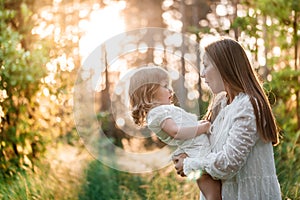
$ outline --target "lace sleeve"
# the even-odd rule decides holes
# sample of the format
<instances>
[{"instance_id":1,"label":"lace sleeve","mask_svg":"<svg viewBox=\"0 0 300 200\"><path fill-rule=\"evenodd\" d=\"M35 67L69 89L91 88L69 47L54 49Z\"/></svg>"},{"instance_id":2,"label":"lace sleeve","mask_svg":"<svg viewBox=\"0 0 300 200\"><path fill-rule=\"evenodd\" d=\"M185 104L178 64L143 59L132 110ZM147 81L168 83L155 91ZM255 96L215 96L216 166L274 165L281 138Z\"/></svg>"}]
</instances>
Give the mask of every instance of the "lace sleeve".
<instances>
[{"instance_id":1,"label":"lace sleeve","mask_svg":"<svg viewBox=\"0 0 300 200\"><path fill-rule=\"evenodd\" d=\"M198 158L186 158L184 161L184 172L187 176L191 171L199 169L204 170L212 176L219 179L227 179L235 175L239 170L245 163L250 152L252 148L255 144L259 137L256 128L256 121L252 105L248 97L242 100L240 104L234 106L230 116L224 116L232 118L232 124L227 125L230 127L228 132L221 132L217 134L226 134L227 136L226 140L223 144L222 150L216 153L211 153L201 160Z\"/></svg>"}]
</instances>

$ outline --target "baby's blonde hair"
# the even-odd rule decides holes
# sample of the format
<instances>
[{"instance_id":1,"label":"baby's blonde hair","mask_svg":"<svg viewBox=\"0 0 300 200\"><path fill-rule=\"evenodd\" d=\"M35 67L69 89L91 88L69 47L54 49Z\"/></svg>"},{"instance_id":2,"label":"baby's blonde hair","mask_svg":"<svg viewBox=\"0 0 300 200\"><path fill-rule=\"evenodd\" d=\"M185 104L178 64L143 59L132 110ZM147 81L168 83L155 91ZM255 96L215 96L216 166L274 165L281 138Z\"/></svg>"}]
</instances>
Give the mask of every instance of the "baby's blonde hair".
<instances>
[{"instance_id":1,"label":"baby's blonde hair","mask_svg":"<svg viewBox=\"0 0 300 200\"><path fill-rule=\"evenodd\" d=\"M137 125L141 126L145 125L146 117L149 110L158 105L155 103L153 103L154 94L156 93L163 81L169 82L169 76L167 71L160 67L141 67L131 76L130 80L129 91L130 102L132 109L132 116L134 121Z\"/></svg>"}]
</instances>

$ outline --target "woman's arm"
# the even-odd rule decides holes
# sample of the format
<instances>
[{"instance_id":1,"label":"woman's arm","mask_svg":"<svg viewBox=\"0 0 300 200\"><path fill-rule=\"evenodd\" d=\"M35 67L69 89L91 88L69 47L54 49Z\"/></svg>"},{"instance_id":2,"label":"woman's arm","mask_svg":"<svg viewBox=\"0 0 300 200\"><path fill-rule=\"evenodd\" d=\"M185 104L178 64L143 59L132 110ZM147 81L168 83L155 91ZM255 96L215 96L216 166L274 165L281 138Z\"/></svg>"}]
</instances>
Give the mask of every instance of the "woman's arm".
<instances>
[{"instance_id":1,"label":"woman's arm","mask_svg":"<svg viewBox=\"0 0 300 200\"><path fill-rule=\"evenodd\" d=\"M178 127L177 125L172 118L168 118L164 120L161 125L162 130L172 137L172 138L181 140L190 139L194 138L194 137L204 133L207 132L210 126L210 122L205 120L200 120L197 126L183 127Z\"/></svg>"},{"instance_id":2,"label":"woman's arm","mask_svg":"<svg viewBox=\"0 0 300 200\"><path fill-rule=\"evenodd\" d=\"M248 157L254 146L259 138L256 127L256 121L253 109L251 102L247 99L243 99L242 103L235 105L234 112L230 112L231 116L225 116L228 117L232 117L232 124L228 132L223 132L224 130L218 126L217 130L220 131L218 134L227 135L226 140L224 141L218 141L223 143L222 150L216 153L211 153L207 155L205 159L200 160L199 158L188 158L184 159L183 164L183 170L186 175L192 170L203 169L208 173L214 177L221 179L227 179L235 175L239 170L245 163Z\"/></svg>"}]
</instances>

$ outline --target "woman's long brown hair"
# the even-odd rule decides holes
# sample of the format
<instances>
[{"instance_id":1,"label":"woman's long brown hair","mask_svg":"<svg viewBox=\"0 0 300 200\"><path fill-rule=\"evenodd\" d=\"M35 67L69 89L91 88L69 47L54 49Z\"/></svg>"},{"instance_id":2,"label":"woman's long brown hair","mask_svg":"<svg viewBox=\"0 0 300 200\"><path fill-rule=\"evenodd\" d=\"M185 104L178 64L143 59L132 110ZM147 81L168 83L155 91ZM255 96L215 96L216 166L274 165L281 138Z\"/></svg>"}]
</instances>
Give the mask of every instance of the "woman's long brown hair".
<instances>
[{"instance_id":1,"label":"woman's long brown hair","mask_svg":"<svg viewBox=\"0 0 300 200\"><path fill-rule=\"evenodd\" d=\"M227 38L223 38L219 40L212 43L205 47L205 53L219 71L223 80L227 94L243 92L249 95L251 103L253 107L256 118L256 122L258 131L263 141L267 142L271 141L273 145L277 145L279 142L279 134L274 115L273 115L271 107L267 97L259 81L256 73L252 68L247 56L243 48L239 43L232 39Z\"/></svg>"}]
</instances>

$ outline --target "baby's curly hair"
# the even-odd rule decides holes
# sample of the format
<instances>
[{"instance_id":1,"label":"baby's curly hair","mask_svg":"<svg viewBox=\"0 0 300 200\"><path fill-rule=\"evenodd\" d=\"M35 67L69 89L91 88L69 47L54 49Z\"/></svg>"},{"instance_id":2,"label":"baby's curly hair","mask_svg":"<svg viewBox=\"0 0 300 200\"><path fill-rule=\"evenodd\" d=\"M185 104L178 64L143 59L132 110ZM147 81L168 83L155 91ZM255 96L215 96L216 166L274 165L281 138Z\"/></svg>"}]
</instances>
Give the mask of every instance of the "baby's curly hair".
<instances>
[{"instance_id":1,"label":"baby's curly hair","mask_svg":"<svg viewBox=\"0 0 300 200\"><path fill-rule=\"evenodd\" d=\"M146 123L146 117L149 110L158 105L157 103L153 103L153 98L155 94L164 80L169 82L169 76L167 71L160 67L142 67L137 70L130 78L129 93L131 109L131 113L135 124L143 127Z\"/></svg>"}]
</instances>

